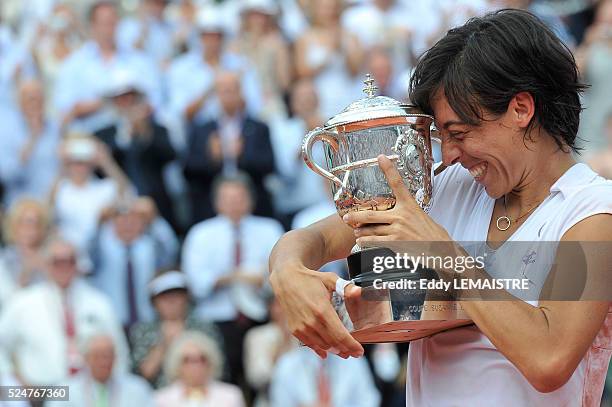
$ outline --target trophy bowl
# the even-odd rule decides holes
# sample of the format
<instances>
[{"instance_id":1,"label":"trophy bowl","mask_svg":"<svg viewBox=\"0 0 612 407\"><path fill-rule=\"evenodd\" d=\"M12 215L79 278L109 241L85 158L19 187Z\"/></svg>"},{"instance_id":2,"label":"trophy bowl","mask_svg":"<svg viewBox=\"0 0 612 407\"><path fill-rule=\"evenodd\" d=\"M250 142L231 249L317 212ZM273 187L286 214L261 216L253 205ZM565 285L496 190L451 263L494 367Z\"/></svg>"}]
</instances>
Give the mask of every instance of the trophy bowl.
<instances>
[{"instance_id":1,"label":"trophy bowl","mask_svg":"<svg viewBox=\"0 0 612 407\"><path fill-rule=\"evenodd\" d=\"M340 216L352 211L375 210L387 210L394 207L397 200L378 164L377 155L384 154L395 163L404 183L421 208L427 212L432 204L433 180L432 136L435 131L433 116L425 114L416 107L385 96L377 96L374 81L367 74L364 91L366 97L354 102L340 113L327 121L324 126L313 129L305 136L302 147L302 156L309 168L330 181L335 206ZM383 290L374 287L373 280L422 279L435 279L436 271L413 267L410 272L401 269L389 270L379 273L373 272L373 259L378 256L387 256L395 254L390 249L383 247L360 248L356 245L348 259L350 280L362 288L362 298L345 303L341 298L334 298L335 307L344 324L358 341L365 343L410 341L444 330L472 323L454 301L431 301L430 298L441 298L439 294L419 289ZM312 159L313 145L323 142L324 167Z\"/></svg>"}]
</instances>

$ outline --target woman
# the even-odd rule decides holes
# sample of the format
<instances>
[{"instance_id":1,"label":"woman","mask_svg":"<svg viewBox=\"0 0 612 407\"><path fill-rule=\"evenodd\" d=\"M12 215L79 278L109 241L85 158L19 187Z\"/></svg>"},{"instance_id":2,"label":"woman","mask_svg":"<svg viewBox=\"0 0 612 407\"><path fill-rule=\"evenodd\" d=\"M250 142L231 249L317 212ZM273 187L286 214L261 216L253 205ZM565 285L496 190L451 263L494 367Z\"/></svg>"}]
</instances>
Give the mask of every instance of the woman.
<instances>
[{"instance_id":1,"label":"woman","mask_svg":"<svg viewBox=\"0 0 612 407\"><path fill-rule=\"evenodd\" d=\"M42 248L48 235L50 226L50 216L48 208L38 201L30 199L23 199L16 202L11 209L5 227L5 238L8 246L2 252L2 265L11 276L18 287L23 287L44 279L44 263Z\"/></svg>"},{"instance_id":2,"label":"woman","mask_svg":"<svg viewBox=\"0 0 612 407\"><path fill-rule=\"evenodd\" d=\"M65 4L59 3L54 7L53 12L48 21L45 25L41 26L33 43L33 50L32 54L45 82L46 93L50 94L55 91L54 86L60 67L67 57L81 45L85 37L76 14L69 4Z\"/></svg>"},{"instance_id":3,"label":"woman","mask_svg":"<svg viewBox=\"0 0 612 407\"><path fill-rule=\"evenodd\" d=\"M344 328L329 304L329 293L335 290L337 276L313 271L328 261L347 256L355 243L438 241L443 249L431 254L466 258L466 253L456 241L480 241L493 254L522 242L580 242L585 253L586 270L579 270L608 281L611 250L594 250L589 241L610 241L612 222L612 184L573 159L580 112L578 73L572 54L540 20L526 11L504 10L472 20L452 30L421 58L411 80L410 99L424 111L434 116L441 133L444 170L435 178L434 205L426 215L411 197L394 165L382 155L378 162L397 198L397 205L389 211L351 212L342 219L334 215L305 229L291 232L281 239L271 255L271 283L284 308L293 334L323 357L333 347L344 357L363 355L363 349ZM495 293L510 301L461 301L461 305L475 325L444 332L409 344L407 387L408 405L527 405L531 406L574 405L598 406L612 346L608 296L591 301L523 301L503 293ZM494 263L486 272L495 277L517 278L514 267L506 275L497 273L504 264L517 261L526 268L516 267L535 285L545 280L553 260L557 271L565 271L565 252L561 250L547 263L535 253L524 257L518 251L505 261ZM360 295L359 288L349 285L343 294L349 298ZM454 293L460 301L475 293L461 289ZM464 275L475 278L485 273L471 267ZM453 277L454 270L437 270L443 278Z\"/></svg>"},{"instance_id":4,"label":"woman","mask_svg":"<svg viewBox=\"0 0 612 407\"><path fill-rule=\"evenodd\" d=\"M263 103L264 109L261 116L267 120L285 118L287 114L284 100L284 96L288 91L291 80L292 67L288 44L278 29L275 19L278 12L276 4L269 0L248 0L241 10L242 24L239 35L230 45L230 50L247 58L256 71L258 82L262 85Z\"/></svg>"},{"instance_id":5,"label":"woman","mask_svg":"<svg viewBox=\"0 0 612 407\"><path fill-rule=\"evenodd\" d=\"M155 398L157 407L193 406L208 406L241 407L245 406L243 395L237 386L214 380L220 373L222 361L222 356L212 340L199 332L187 331L172 345L165 360L164 371L173 384L158 391Z\"/></svg>"},{"instance_id":6,"label":"woman","mask_svg":"<svg viewBox=\"0 0 612 407\"><path fill-rule=\"evenodd\" d=\"M221 343L219 333L213 325L198 320L189 314L189 301L190 297L188 284L184 274L175 270L170 270L161 273L153 279L149 285L149 291L152 302L159 317L157 321L136 323L130 330L130 342L132 346L132 352L134 365L138 372L158 388L168 384L168 379L162 371L163 359L167 351L172 345L175 339L187 330L202 332L214 340L217 344Z\"/></svg>"},{"instance_id":7,"label":"woman","mask_svg":"<svg viewBox=\"0 0 612 407\"><path fill-rule=\"evenodd\" d=\"M357 37L341 28L340 18L342 10L342 0L316 0L311 3L310 11L312 26L295 42L295 67L298 78L307 78L314 81L319 96L321 113L325 117L330 117L348 105L358 97L360 88L357 77L362 68L364 58L362 49Z\"/></svg>"},{"instance_id":8,"label":"woman","mask_svg":"<svg viewBox=\"0 0 612 407\"><path fill-rule=\"evenodd\" d=\"M95 235L100 217L105 209L111 206L115 201L129 197L132 192L130 182L113 159L107 147L100 142L95 140L92 136L72 133L68 135L60 151L63 166L63 170L56 180L50 196L50 202L54 209L60 233L83 252L87 250L88 246ZM101 179L96 176L96 171L101 172L106 178Z\"/></svg>"}]
</instances>

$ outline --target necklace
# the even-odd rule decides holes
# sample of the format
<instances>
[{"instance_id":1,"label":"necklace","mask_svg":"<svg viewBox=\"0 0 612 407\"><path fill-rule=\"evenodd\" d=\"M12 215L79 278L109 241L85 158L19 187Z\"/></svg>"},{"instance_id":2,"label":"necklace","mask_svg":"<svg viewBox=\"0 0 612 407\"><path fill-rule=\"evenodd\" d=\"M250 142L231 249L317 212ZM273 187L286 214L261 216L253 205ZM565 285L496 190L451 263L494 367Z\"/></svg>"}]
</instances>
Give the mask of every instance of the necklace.
<instances>
[{"instance_id":1,"label":"necklace","mask_svg":"<svg viewBox=\"0 0 612 407\"><path fill-rule=\"evenodd\" d=\"M496 225L497 229L501 231L505 231L509 229L514 221L515 223L521 219L528 215L538 207L542 203L545 198L540 201L525 213L513 219L508 216L507 209L507 202L506 195L504 195L504 209L505 215L498 217L496 221Z\"/></svg>"}]
</instances>

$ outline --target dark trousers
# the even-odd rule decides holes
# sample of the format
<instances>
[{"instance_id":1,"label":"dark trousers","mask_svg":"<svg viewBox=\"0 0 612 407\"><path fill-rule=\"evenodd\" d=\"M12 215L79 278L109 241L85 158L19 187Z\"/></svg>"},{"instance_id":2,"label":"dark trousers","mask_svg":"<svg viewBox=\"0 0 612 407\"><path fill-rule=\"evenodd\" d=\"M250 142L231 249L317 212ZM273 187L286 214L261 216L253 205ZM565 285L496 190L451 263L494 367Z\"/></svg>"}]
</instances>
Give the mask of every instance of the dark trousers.
<instances>
[{"instance_id":1,"label":"dark trousers","mask_svg":"<svg viewBox=\"0 0 612 407\"><path fill-rule=\"evenodd\" d=\"M231 321L216 322L215 324L219 330L223 338L224 344L224 354L226 361L226 377L228 382L238 385L243 391L247 400L251 400L252 392L246 380L243 361L243 355L244 339L246 334L249 329L258 323L243 316L241 316L235 320Z\"/></svg>"}]
</instances>

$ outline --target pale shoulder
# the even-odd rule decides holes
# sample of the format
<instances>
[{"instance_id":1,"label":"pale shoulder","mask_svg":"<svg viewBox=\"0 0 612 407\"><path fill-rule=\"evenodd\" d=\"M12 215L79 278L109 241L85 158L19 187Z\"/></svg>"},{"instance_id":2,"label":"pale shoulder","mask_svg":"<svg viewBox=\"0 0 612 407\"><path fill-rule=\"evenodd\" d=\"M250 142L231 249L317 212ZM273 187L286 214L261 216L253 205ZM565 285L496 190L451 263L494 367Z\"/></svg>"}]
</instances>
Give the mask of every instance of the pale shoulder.
<instances>
[{"instance_id":1,"label":"pale shoulder","mask_svg":"<svg viewBox=\"0 0 612 407\"><path fill-rule=\"evenodd\" d=\"M40 282L18 290L13 294L6 306L6 312L22 312L25 308L29 308L36 304L44 304L44 297L47 291L46 283Z\"/></svg>"}]
</instances>

